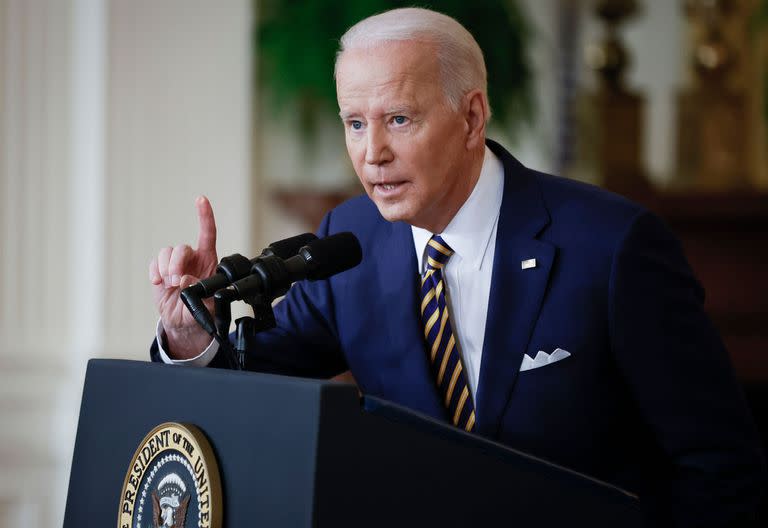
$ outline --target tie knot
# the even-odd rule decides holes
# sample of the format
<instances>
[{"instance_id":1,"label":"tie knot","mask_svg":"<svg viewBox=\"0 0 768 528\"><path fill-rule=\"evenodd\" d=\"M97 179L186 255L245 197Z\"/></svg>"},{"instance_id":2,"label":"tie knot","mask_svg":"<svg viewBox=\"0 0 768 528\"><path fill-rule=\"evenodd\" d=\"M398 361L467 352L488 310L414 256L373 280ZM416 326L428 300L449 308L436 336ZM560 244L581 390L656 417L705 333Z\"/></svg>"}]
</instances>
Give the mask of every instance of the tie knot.
<instances>
[{"instance_id":1,"label":"tie knot","mask_svg":"<svg viewBox=\"0 0 768 528\"><path fill-rule=\"evenodd\" d=\"M433 235L427 245L427 269L442 269L453 253L453 250L445 243L441 237L437 235Z\"/></svg>"}]
</instances>

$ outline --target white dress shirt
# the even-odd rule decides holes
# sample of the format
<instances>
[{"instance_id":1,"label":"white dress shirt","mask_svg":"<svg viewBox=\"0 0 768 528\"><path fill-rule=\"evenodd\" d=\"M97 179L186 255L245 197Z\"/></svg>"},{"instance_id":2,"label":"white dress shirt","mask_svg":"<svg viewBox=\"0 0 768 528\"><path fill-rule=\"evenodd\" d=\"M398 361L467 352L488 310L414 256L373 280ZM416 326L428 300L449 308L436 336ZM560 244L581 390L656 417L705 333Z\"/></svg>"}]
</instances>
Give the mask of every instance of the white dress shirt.
<instances>
[{"instance_id":1,"label":"white dress shirt","mask_svg":"<svg viewBox=\"0 0 768 528\"><path fill-rule=\"evenodd\" d=\"M486 147L481 171L478 181L469 197L440 236L455 251L444 268L449 316L467 376L471 395L475 398L478 385L495 250L496 233L503 191L503 167L499 159ZM207 366L218 351L218 344L215 340L198 356L185 360L177 360L169 357L162 346L164 330L159 320L156 331L160 358L166 363L200 366ZM421 228L411 227L420 273L424 272L426 266L424 257L427 243L433 234Z\"/></svg>"},{"instance_id":2,"label":"white dress shirt","mask_svg":"<svg viewBox=\"0 0 768 528\"><path fill-rule=\"evenodd\" d=\"M483 164L479 178L471 194L440 236L454 252L443 269L446 286L446 298L449 316L473 399L475 399L478 386L495 250L495 243L503 190L503 167L499 159L486 147ZM420 271L423 275L426 269L426 247L433 233L417 227L411 227Z\"/></svg>"}]
</instances>

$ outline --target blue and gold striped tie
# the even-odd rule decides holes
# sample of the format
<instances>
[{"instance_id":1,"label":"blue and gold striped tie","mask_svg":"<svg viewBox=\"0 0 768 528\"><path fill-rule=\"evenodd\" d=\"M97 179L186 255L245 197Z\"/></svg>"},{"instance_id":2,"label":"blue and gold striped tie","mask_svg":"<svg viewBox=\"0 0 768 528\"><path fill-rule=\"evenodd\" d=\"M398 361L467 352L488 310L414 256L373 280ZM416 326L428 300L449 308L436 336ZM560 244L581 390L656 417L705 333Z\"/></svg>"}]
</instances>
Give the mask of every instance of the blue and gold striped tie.
<instances>
[{"instance_id":1,"label":"blue and gold striped tie","mask_svg":"<svg viewBox=\"0 0 768 528\"><path fill-rule=\"evenodd\" d=\"M471 432L475 424L475 411L466 376L449 318L446 300L445 284L442 269L454 251L437 235L433 235L427 246L427 268L422 278L421 295L421 312L431 369L439 392L448 411L453 424Z\"/></svg>"}]
</instances>

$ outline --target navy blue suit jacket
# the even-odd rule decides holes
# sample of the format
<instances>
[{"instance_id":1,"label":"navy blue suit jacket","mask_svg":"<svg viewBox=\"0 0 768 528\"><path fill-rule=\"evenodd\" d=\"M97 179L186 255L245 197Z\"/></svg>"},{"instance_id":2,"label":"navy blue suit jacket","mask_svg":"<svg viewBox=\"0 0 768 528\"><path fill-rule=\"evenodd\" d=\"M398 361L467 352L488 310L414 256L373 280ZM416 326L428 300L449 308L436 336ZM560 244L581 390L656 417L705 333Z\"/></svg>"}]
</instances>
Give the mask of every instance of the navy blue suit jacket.
<instances>
[{"instance_id":1,"label":"navy blue suit jacket","mask_svg":"<svg viewBox=\"0 0 768 528\"><path fill-rule=\"evenodd\" d=\"M476 433L639 493L651 524L678 523L691 526L722 525L753 510L762 481L764 463L753 424L719 336L702 310L703 292L691 272L677 240L654 215L627 200L597 188L528 170L495 142L487 143L504 164L505 176L476 406ZM363 393L387 399L441 420L448 420L428 368L419 314L417 259L409 224L385 222L367 196L348 201L326 215L318 236L349 230L359 237L364 259L358 267L325 281L296 283L275 311L279 328L259 335L248 361L252 369L322 378L350 369ZM519 372L524 353L534 358L540 349L549 353L560 347L572 356L544 367ZM536 268L521 270L521 260L536 259Z\"/></svg>"}]
</instances>

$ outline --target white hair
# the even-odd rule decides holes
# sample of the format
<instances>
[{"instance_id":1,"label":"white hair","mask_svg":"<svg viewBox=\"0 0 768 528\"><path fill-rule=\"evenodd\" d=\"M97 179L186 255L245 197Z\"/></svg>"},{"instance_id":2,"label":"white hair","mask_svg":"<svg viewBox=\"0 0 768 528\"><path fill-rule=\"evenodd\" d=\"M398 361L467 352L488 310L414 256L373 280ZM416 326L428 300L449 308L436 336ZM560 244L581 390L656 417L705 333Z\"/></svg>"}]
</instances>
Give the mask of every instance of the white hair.
<instances>
[{"instance_id":1,"label":"white hair","mask_svg":"<svg viewBox=\"0 0 768 528\"><path fill-rule=\"evenodd\" d=\"M448 103L453 110L457 110L464 95L474 89L480 89L487 102L487 73L482 51L473 36L458 21L444 14L421 8L398 8L368 17L351 27L340 39L340 48L336 57L336 66L343 52L350 49L370 48L387 42L400 41L418 41L435 43L437 50L437 54L442 80L442 87Z\"/></svg>"}]
</instances>

